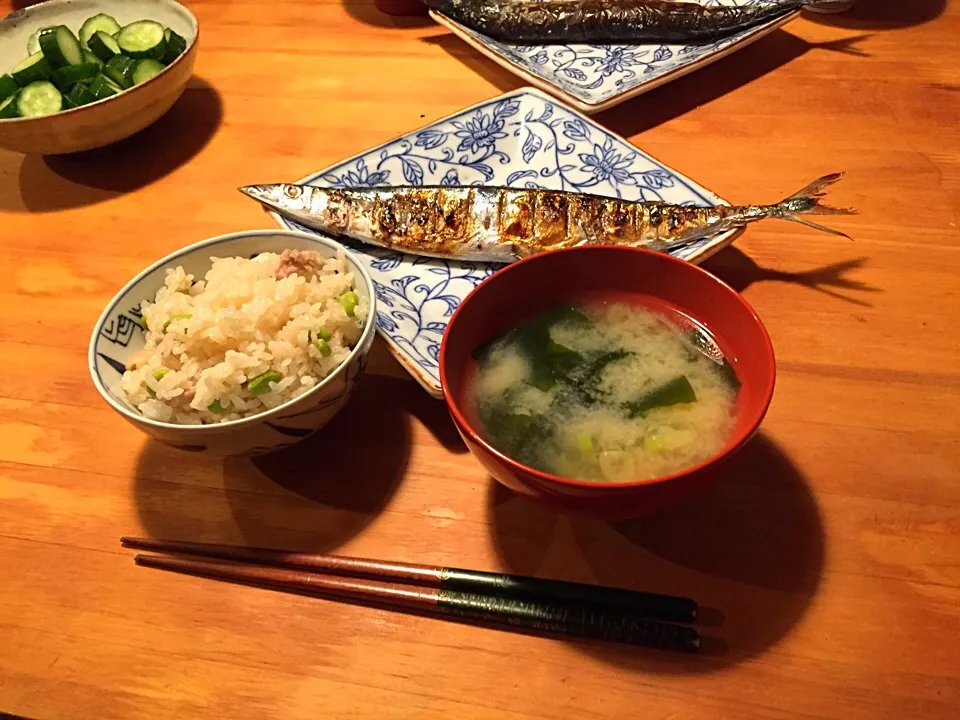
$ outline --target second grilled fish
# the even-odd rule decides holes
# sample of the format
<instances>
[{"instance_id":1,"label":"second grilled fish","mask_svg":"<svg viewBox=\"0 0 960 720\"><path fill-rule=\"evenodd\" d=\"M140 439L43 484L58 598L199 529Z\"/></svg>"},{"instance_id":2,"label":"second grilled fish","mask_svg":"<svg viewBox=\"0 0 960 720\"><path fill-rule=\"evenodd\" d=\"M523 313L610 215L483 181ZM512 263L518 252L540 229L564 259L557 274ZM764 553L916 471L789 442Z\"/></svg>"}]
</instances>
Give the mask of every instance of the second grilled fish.
<instances>
[{"instance_id":1,"label":"second grilled fish","mask_svg":"<svg viewBox=\"0 0 960 720\"><path fill-rule=\"evenodd\" d=\"M541 252L582 245L601 244L646 248L661 251L677 249L702 238L770 217L797 222L829 233L844 235L799 216L803 215L852 214L856 211L820 205L826 187L843 177L839 172L819 179L775 205L717 206L701 207L650 202L634 202L599 196L558 191L491 187L418 186L337 189L293 184L254 185L240 188L243 193L295 221L322 232L345 236L365 243L419 255L481 261L508 262Z\"/></svg>"},{"instance_id":2,"label":"second grilled fish","mask_svg":"<svg viewBox=\"0 0 960 720\"><path fill-rule=\"evenodd\" d=\"M424 0L425 4L472 30L504 42L535 44L576 43L709 42L774 19L806 6L828 8L838 0L769 0L747 5L703 5L690 1L648 0Z\"/></svg>"}]
</instances>

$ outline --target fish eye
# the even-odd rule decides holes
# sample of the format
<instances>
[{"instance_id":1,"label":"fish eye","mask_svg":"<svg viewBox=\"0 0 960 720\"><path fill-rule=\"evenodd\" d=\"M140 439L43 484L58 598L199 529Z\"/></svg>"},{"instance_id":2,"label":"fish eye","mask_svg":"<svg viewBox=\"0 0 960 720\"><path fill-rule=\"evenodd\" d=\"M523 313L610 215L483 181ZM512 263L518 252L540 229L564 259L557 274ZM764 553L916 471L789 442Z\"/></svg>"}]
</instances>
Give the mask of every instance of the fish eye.
<instances>
[{"instance_id":1,"label":"fish eye","mask_svg":"<svg viewBox=\"0 0 960 720\"><path fill-rule=\"evenodd\" d=\"M292 199L299 197L301 193L301 189L299 187L292 185L287 185L284 191L286 195Z\"/></svg>"}]
</instances>

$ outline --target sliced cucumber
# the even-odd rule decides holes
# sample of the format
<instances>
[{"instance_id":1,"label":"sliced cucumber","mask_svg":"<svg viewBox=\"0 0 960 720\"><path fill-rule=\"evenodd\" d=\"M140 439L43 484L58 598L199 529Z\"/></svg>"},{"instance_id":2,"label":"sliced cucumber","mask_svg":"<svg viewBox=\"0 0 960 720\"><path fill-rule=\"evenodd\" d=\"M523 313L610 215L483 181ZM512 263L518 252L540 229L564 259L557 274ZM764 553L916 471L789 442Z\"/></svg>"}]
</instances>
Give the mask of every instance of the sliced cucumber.
<instances>
[{"instance_id":1,"label":"sliced cucumber","mask_svg":"<svg viewBox=\"0 0 960 720\"><path fill-rule=\"evenodd\" d=\"M101 13L88 18L81 27L79 33L79 37L81 44L84 48L89 48L89 40L97 31L103 31L109 35L114 36L120 31L121 27L117 21L111 16Z\"/></svg>"},{"instance_id":2,"label":"sliced cucumber","mask_svg":"<svg viewBox=\"0 0 960 720\"><path fill-rule=\"evenodd\" d=\"M148 59L138 61L132 75L132 80L134 85L142 83L156 76L165 69L165 65L157 60Z\"/></svg>"},{"instance_id":3,"label":"sliced cucumber","mask_svg":"<svg viewBox=\"0 0 960 720\"><path fill-rule=\"evenodd\" d=\"M118 86L104 74L99 74L93 80L89 87L90 92L97 101L117 94L123 90Z\"/></svg>"},{"instance_id":4,"label":"sliced cucumber","mask_svg":"<svg viewBox=\"0 0 960 720\"><path fill-rule=\"evenodd\" d=\"M164 32L166 44L166 51L162 60L166 64L171 63L185 51L187 47L187 43L185 39L170 28L166 28Z\"/></svg>"},{"instance_id":5,"label":"sliced cucumber","mask_svg":"<svg viewBox=\"0 0 960 720\"><path fill-rule=\"evenodd\" d=\"M4 100L17 92L19 85L10 74L0 76L0 101Z\"/></svg>"},{"instance_id":6,"label":"sliced cucumber","mask_svg":"<svg viewBox=\"0 0 960 720\"><path fill-rule=\"evenodd\" d=\"M166 55L166 45L164 27L159 23L149 20L140 20L123 27L117 37L117 42L123 54L139 59L150 58L160 60Z\"/></svg>"},{"instance_id":7,"label":"sliced cucumber","mask_svg":"<svg viewBox=\"0 0 960 720\"><path fill-rule=\"evenodd\" d=\"M17 93L0 102L0 119L9 119L18 117L17 104Z\"/></svg>"},{"instance_id":8,"label":"sliced cucumber","mask_svg":"<svg viewBox=\"0 0 960 720\"><path fill-rule=\"evenodd\" d=\"M121 55L117 55L106 62L103 69L103 73L117 84L121 88L125 89L130 87L134 84L133 75L134 71L138 64L138 61Z\"/></svg>"},{"instance_id":9,"label":"sliced cucumber","mask_svg":"<svg viewBox=\"0 0 960 720\"><path fill-rule=\"evenodd\" d=\"M110 35L102 31L98 31L93 34L89 40L90 50L101 60L105 62L114 56L122 53L116 40Z\"/></svg>"},{"instance_id":10,"label":"sliced cucumber","mask_svg":"<svg viewBox=\"0 0 960 720\"><path fill-rule=\"evenodd\" d=\"M77 65L71 65L55 70L50 79L59 89L64 90L80 82L93 79L100 71L100 65L98 64L85 62Z\"/></svg>"},{"instance_id":11,"label":"sliced cucumber","mask_svg":"<svg viewBox=\"0 0 960 720\"><path fill-rule=\"evenodd\" d=\"M84 62L87 63L94 63L102 67L103 63L92 51L86 49L83 50Z\"/></svg>"},{"instance_id":12,"label":"sliced cucumber","mask_svg":"<svg viewBox=\"0 0 960 720\"><path fill-rule=\"evenodd\" d=\"M78 64L83 61L82 50L76 37L69 28L63 25L43 29L40 34L39 41L41 50L54 70L67 65Z\"/></svg>"},{"instance_id":13,"label":"sliced cucumber","mask_svg":"<svg viewBox=\"0 0 960 720\"><path fill-rule=\"evenodd\" d=\"M50 81L38 81L30 84L19 92L17 102L17 109L20 116L28 118L50 115L58 112L62 109L63 103L62 95Z\"/></svg>"},{"instance_id":14,"label":"sliced cucumber","mask_svg":"<svg viewBox=\"0 0 960 720\"><path fill-rule=\"evenodd\" d=\"M75 107L77 107L94 102L96 99L91 91L85 86L81 84L76 84L71 90L66 97Z\"/></svg>"},{"instance_id":15,"label":"sliced cucumber","mask_svg":"<svg viewBox=\"0 0 960 720\"><path fill-rule=\"evenodd\" d=\"M160 74L168 64L174 61L186 52L189 43L183 36L153 20L139 20L122 27L113 16L103 13L86 18L79 30L79 39L65 24L39 28L27 41L29 56L6 75L0 73L0 118L38 117L77 107L115 95Z\"/></svg>"},{"instance_id":16,"label":"sliced cucumber","mask_svg":"<svg viewBox=\"0 0 960 720\"><path fill-rule=\"evenodd\" d=\"M42 52L38 51L22 62L12 70L10 74L21 87L28 85L33 82L49 78L52 73L52 68Z\"/></svg>"}]
</instances>

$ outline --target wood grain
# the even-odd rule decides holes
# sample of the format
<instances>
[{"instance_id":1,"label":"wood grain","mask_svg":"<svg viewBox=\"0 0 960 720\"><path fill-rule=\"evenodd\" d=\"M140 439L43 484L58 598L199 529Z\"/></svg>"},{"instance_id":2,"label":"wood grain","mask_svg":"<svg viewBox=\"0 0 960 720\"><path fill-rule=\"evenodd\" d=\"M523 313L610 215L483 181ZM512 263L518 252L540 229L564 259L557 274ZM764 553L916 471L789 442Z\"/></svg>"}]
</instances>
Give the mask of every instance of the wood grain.
<instances>
[{"instance_id":1,"label":"wood grain","mask_svg":"<svg viewBox=\"0 0 960 720\"><path fill-rule=\"evenodd\" d=\"M704 496L663 516L613 525L557 515L498 489L461 446L443 408L406 377L380 344L354 400L320 437L273 458L218 462L152 445L98 400L84 362L90 328L110 296L143 266L186 243L271 222L234 189L249 182L296 178L521 83L424 19L383 17L369 1L196 0L202 38L195 76L172 112L132 141L79 158L38 158L0 152L0 304L0 368L0 710L35 718L240 717L303 718L625 718L953 718L960 703L960 336L960 229L960 6L940 0L862 0L846 15L803 18L734 56L598 116L598 120L731 201L778 198L826 171L848 170L834 200L863 212L840 222L853 243L777 222L756 225L707 267L741 291L765 320L778 353L778 387L762 433ZM692 657L525 636L144 570L118 545L119 536L140 534L386 558L602 583L688 596L724 612L724 625L705 629L727 643L727 653ZM25 4L2 0L0 12Z\"/></svg>"}]
</instances>

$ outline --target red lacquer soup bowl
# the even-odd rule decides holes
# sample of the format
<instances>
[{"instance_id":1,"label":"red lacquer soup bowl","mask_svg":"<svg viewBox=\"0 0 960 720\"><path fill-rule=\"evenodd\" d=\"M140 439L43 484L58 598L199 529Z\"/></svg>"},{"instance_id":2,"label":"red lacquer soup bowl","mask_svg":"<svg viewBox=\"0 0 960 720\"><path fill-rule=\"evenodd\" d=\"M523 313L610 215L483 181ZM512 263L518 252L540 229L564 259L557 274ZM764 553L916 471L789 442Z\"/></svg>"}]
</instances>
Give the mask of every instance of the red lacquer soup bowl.
<instances>
[{"instance_id":1,"label":"red lacquer soup bowl","mask_svg":"<svg viewBox=\"0 0 960 720\"><path fill-rule=\"evenodd\" d=\"M464 299L450 320L440 351L440 371L445 400L460 434L472 454L495 479L516 492L537 499L559 510L621 520L655 512L686 499L719 475L718 467L747 443L757 431L771 401L775 382L775 358L770 338L756 313L737 292L702 268L661 253L637 249L597 246L550 252L513 263L488 278ZM723 449L705 462L671 475L630 482L589 482L560 477L518 463L486 442L471 411L469 382L476 369L471 353L482 344L552 305L606 297L685 315L706 327L726 356L742 384L736 399L734 428Z\"/></svg>"}]
</instances>

